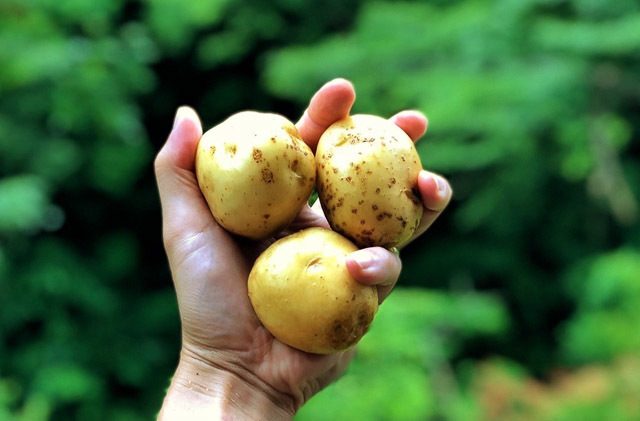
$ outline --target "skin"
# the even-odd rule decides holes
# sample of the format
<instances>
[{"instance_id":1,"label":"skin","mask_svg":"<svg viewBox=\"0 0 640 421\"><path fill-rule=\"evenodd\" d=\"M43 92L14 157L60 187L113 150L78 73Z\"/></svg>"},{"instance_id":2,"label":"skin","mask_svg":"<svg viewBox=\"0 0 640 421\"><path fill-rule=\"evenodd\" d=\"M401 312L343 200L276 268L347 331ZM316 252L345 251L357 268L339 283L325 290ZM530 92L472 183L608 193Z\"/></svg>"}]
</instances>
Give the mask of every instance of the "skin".
<instances>
[{"instance_id":1,"label":"skin","mask_svg":"<svg viewBox=\"0 0 640 421\"><path fill-rule=\"evenodd\" d=\"M194 170L196 148L203 128L195 111L182 106L177 113L172 131L155 161L156 176L162 205L164 242L176 290L182 325L182 346L179 363L159 415L160 420L239 419L291 419L297 410L312 396L341 375L354 355L354 349L331 355L315 355L296 350L278 341L261 325L252 308L247 295L247 280L254 260L273 240L257 243L232 237L215 222L199 189ZM348 115L355 99L355 92L351 83L343 79L336 79L323 86L312 98L297 127L304 141L314 150L320 136L330 124ZM377 286L380 303L389 295L400 274L401 262L397 254L378 247L355 251L347 259L346 265L351 275L360 283ZM440 214L450 201L451 189L445 179L433 173L421 171L418 182L425 209L421 223L412 239L422 234ZM390 118L415 141L425 133L427 119L418 111L403 111ZM284 234L312 226L329 227L318 204L305 207Z\"/></svg>"},{"instance_id":2,"label":"skin","mask_svg":"<svg viewBox=\"0 0 640 421\"><path fill-rule=\"evenodd\" d=\"M357 114L336 123L328 128L321 137L316 150L317 175L316 188L326 216L334 230L344 235L360 247L380 246L386 248L396 247L409 239L421 220L423 207L417 194L417 176L422 168L418 154L409 136L393 123L378 116Z\"/></svg>"}]
</instances>

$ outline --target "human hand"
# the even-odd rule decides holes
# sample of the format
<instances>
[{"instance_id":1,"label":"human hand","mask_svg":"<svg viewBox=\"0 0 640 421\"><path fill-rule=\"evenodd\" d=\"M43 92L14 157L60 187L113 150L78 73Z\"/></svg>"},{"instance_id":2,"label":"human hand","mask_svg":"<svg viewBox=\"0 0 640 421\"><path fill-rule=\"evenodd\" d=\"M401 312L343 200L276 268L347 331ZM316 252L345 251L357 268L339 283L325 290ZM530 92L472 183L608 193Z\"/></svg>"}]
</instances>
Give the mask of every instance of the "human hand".
<instances>
[{"instance_id":1,"label":"human hand","mask_svg":"<svg viewBox=\"0 0 640 421\"><path fill-rule=\"evenodd\" d=\"M182 347L179 364L164 402L159 418L164 420L181 419L217 419L237 416L243 419L289 419L313 395L341 375L354 355L354 349L331 355L315 355L296 350L275 339L260 323L247 297L247 280L255 258L274 240L256 243L232 236L216 223L199 189L194 170L196 148L202 133L201 122L193 109L182 107L178 110L171 134L156 158L155 168L162 206L164 242L176 290L182 325ZM304 141L314 150L320 136L332 123L348 115L355 99L354 89L347 80L337 79L323 86L314 96L297 126ZM397 255L379 246L353 252L347 260L347 267L351 275L361 283L377 285L380 303L389 295L400 274L401 262ZM448 204L452 192L446 179L422 170L417 181L425 208L421 223L412 239L422 234ZM404 111L390 118L415 141L426 131L427 120L420 112ZM329 227L318 202L312 207L306 206L283 234L312 226Z\"/></svg>"}]
</instances>

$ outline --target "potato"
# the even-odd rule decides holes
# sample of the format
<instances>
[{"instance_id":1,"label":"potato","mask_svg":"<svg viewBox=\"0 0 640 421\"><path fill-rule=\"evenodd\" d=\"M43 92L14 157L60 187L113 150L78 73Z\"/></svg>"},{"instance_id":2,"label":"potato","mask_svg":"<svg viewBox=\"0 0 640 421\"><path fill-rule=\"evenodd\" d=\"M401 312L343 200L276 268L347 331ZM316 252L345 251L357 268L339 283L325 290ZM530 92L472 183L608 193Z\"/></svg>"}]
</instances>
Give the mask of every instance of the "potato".
<instances>
[{"instance_id":1,"label":"potato","mask_svg":"<svg viewBox=\"0 0 640 421\"><path fill-rule=\"evenodd\" d=\"M417 184L421 163L413 142L404 131L388 120L373 115L353 115L335 123L326 130L319 141L316 152L317 174L317 191L325 214L332 228L348 237L361 247L379 246L390 248L401 244L409 239L419 224L423 211Z\"/></svg>"},{"instance_id":2,"label":"potato","mask_svg":"<svg viewBox=\"0 0 640 421\"><path fill-rule=\"evenodd\" d=\"M199 185L213 215L219 224L230 232L256 240L265 239L279 232L293 220L310 197L315 181L315 160L312 152L301 138L294 124L280 115L250 111L244 111L234 115L205 133L199 141L196 158L196 172Z\"/></svg>"},{"instance_id":3,"label":"potato","mask_svg":"<svg viewBox=\"0 0 640 421\"><path fill-rule=\"evenodd\" d=\"M358 249L353 243L335 232L322 228L309 228L278 240L258 257L249 276L248 285L249 298L258 317L264 326L280 341L300 350L320 354L339 352L355 345L367 330L378 308L377 288L357 283L348 273L345 262L345 256Z\"/></svg>"}]
</instances>

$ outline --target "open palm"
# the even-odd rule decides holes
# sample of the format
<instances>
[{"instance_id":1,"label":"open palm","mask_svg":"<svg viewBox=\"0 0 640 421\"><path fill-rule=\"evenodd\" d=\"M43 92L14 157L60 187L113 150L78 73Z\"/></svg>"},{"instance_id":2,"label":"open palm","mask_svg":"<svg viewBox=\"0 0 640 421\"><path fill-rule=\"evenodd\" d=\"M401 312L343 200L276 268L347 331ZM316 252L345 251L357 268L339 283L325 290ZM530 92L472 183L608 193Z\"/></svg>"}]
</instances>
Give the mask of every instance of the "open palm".
<instances>
[{"instance_id":1,"label":"open palm","mask_svg":"<svg viewBox=\"0 0 640 421\"><path fill-rule=\"evenodd\" d=\"M196 148L203 131L200 122L193 109L183 107L178 110L172 133L156 159L156 173L162 204L164 241L177 294L183 331L181 362L228 372L269 395L270 399L294 412L313 395L340 375L354 354L353 350L330 355L315 355L296 350L278 341L261 325L252 308L247 295L247 279L255 258L273 241L257 243L232 236L216 223L198 187L194 169ZM304 141L314 150L320 135L332 123L348 115L355 98L353 87L348 81L337 79L323 86L314 96L297 126ZM381 301L389 294L399 275L401 266L398 256L382 248L370 248L353 253L346 262L352 277L361 282L378 286ZM422 222L414 237L422 234L449 202L451 191L444 179L423 170L419 177L419 185L425 208ZM418 112L405 111L391 118L415 141L426 131L426 119ZM329 227L317 203L313 208L306 206L286 231L290 232L312 226Z\"/></svg>"}]
</instances>

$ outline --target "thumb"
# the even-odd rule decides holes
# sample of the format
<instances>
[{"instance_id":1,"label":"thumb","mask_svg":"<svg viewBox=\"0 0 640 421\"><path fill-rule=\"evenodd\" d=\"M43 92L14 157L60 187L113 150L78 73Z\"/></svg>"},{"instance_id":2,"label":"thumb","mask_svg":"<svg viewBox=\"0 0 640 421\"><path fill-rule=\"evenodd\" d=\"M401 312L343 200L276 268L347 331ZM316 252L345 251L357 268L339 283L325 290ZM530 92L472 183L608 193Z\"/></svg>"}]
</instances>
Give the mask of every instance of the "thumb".
<instances>
[{"instance_id":1,"label":"thumb","mask_svg":"<svg viewBox=\"0 0 640 421\"><path fill-rule=\"evenodd\" d=\"M197 146L202 133L202 127L198 116L194 110L188 107L180 107L177 111L172 130L166 142L155 159L155 173L162 207L163 229L166 247L172 241L187 237L201 231L213 221L211 214L199 188L194 170Z\"/></svg>"},{"instance_id":2,"label":"thumb","mask_svg":"<svg viewBox=\"0 0 640 421\"><path fill-rule=\"evenodd\" d=\"M359 250L352 253L347 257L346 264L349 273L359 282L366 285L376 285L378 290L378 298L380 304L388 296L396 284L401 272L402 264L399 256L395 253L381 247L372 247Z\"/></svg>"}]
</instances>

